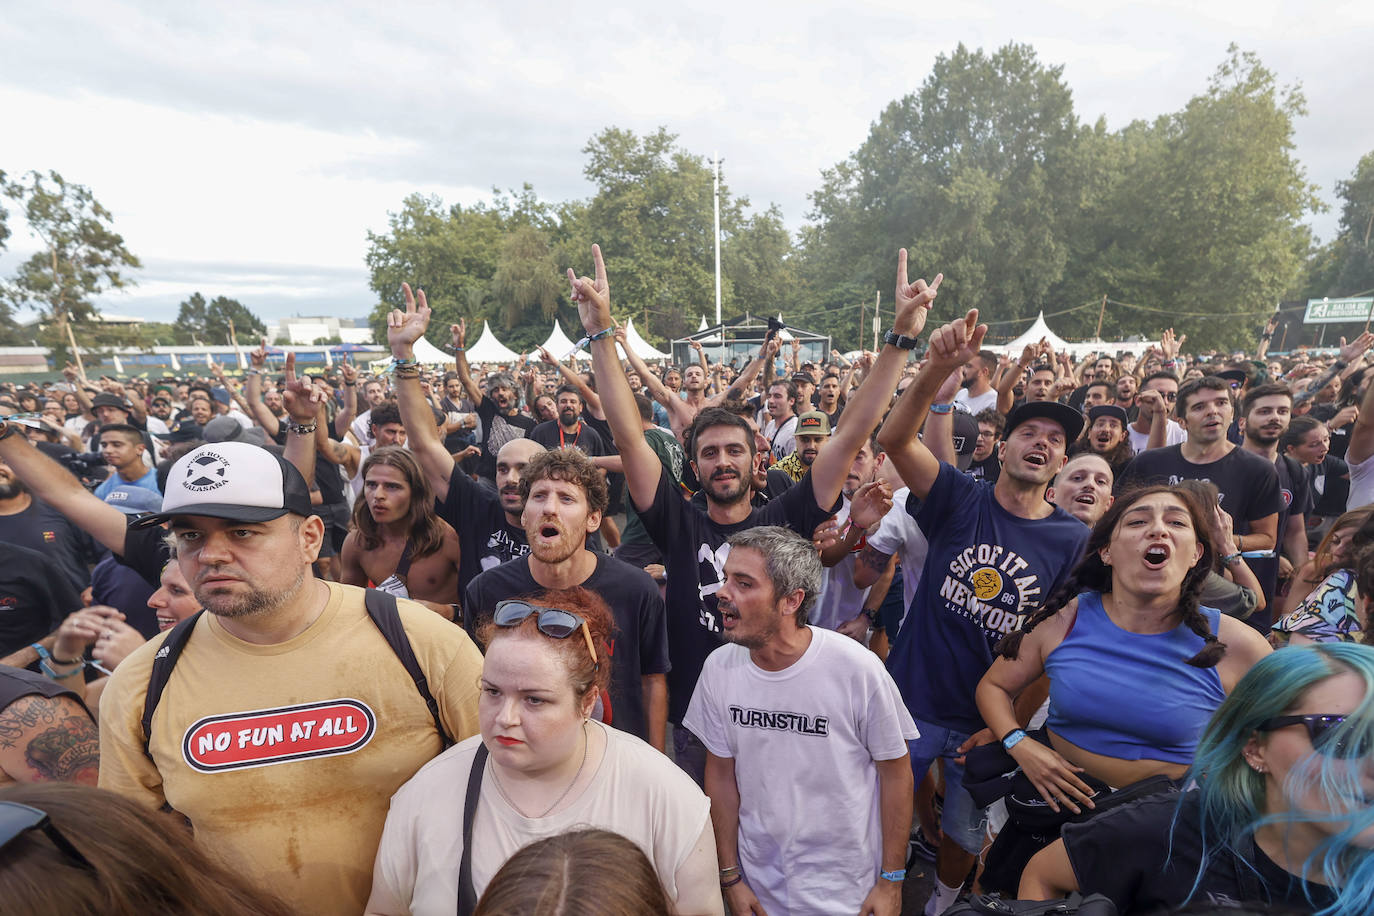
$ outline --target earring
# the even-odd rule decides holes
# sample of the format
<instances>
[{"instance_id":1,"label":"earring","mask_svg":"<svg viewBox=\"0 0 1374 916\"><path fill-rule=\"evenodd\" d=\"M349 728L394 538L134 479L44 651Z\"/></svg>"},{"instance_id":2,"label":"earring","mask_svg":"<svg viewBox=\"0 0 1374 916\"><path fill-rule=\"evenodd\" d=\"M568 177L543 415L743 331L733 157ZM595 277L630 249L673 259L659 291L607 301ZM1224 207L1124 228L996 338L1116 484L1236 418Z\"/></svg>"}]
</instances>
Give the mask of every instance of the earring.
<instances>
[{"instance_id":1,"label":"earring","mask_svg":"<svg viewBox=\"0 0 1374 916\"><path fill-rule=\"evenodd\" d=\"M1254 771L1259 774L1265 774L1267 771L1263 765L1257 763L1251 762L1251 766Z\"/></svg>"}]
</instances>

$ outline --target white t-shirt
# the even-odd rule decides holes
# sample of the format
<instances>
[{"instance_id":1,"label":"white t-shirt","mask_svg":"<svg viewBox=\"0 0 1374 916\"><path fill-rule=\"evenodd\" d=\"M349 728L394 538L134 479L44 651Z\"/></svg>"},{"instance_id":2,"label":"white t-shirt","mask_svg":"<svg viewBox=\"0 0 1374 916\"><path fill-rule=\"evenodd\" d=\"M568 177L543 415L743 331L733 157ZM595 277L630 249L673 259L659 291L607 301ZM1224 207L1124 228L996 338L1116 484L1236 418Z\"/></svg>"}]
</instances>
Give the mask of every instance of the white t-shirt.
<instances>
[{"instance_id":1,"label":"white t-shirt","mask_svg":"<svg viewBox=\"0 0 1374 916\"><path fill-rule=\"evenodd\" d=\"M900 553L898 561L901 566L904 598L903 620L913 601L921 576L929 544L907 507L910 490L906 486L894 491L892 508L884 517L877 532L868 538L868 544L876 550L889 555Z\"/></svg>"},{"instance_id":2,"label":"white t-shirt","mask_svg":"<svg viewBox=\"0 0 1374 916\"><path fill-rule=\"evenodd\" d=\"M1374 454L1360 463L1348 463L1350 487L1347 504L1347 511L1362 507L1374 502Z\"/></svg>"},{"instance_id":3,"label":"white t-shirt","mask_svg":"<svg viewBox=\"0 0 1374 916\"><path fill-rule=\"evenodd\" d=\"M836 565L826 569L822 588L814 608L809 616L810 624L832 630L858 615L869 593L869 588L859 589L854 585L856 554L851 552ZM850 500L846 497L841 508L835 515L835 519L842 529L849 517Z\"/></svg>"},{"instance_id":4,"label":"white t-shirt","mask_svg":"<svg viewBox=\"0 0 1374 916\"><path fill-rule=\"evenodd\" d=\"M375 439L371 430L371 408L356 416L349 429L354 435L360 445L371 447L375 445Z\"/></svg>"},{"instance_id":5,"label":"white t-shirt","mask_svg":"<svg viewBox=\"0 0 1374 916\"><path fill-rule=\"evenodd\" d=\"M853 639L812 626L812 643L798 661L782 671L765 671L753 663L745 647L722 645L707 658L683 722L715 756L733 758L739 797L739 858L745 878L767 912L802 916L857 912L881 871L881 826L876 761L902 758L918 732L893 680L877 656Z\"/></svg>"},{"instance_id":6,"label":"white t-shirt","mask_svg":"<svg viewBox=\"0 0 1374 916\"><path fill-rule=\"evenodd\" d=\"M1183 443L1187 439L1186 431L1182 426L1172 419L1167 419L1165 447ZM1127 429L1133 451L1138 454L1146 450L1149 438L1149 433L1140 433L1135 429L1133 424L1128 424Z\"/></svg>"},{"instance_id":7,"label":"white t-shirt","mask_svg":"<svg viewBox=\"0 0 1374 916\"><path fill-rule=\"evenodd\" d=\"M774 460L779 460L796 451L795 432L798 418L794 414L778 426L775 420L770 419L763 430L763 434L770 442Z\"/></svg>"},{"instance_id":8,"label":"white t-shirt","mask_svg":"<svg viewBox=\"0 0 1374 916\"><path fill-rule=\"evenodd\" d=\"M525 818L500 796L489 768L484 776L473 828L472 880L479 897L501 866L516 852L534 841L588 826L616 832L636 843L646 853L670 899L677 901L676 874L709 824L709 800L690 778L665 756L632 735L591 721L589 727L601 729L606 737L606 752L594 778L578 799L565 810L545 818ZM456 910L459 865L463 851L462 825L467 783L480 735L461 742L425 765L393 795L376 858L367 913L451 916Z\"/></svg>"},{"instance_id":9,"label":"white t-shirt","mask_svg":"<svg viewBox=\"0 0 1374 916\"><path fill-rule=\"evenodd\" d=\"M974 396L969 394L968 389L960 388L953 399L954 404L975 416L982 411L989 408L995 408L998 400L998 393L996 389L992 388L980 395Z\"/></svg>"}]
</instances>

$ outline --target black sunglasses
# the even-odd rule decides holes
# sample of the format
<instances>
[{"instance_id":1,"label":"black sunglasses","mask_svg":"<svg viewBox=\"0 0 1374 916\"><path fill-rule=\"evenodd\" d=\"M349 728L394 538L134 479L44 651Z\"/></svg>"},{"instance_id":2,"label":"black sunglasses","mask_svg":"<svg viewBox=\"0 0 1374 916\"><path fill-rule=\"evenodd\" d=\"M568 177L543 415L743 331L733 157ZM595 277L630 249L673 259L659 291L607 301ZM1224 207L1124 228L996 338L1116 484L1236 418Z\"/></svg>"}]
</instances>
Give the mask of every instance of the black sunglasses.
<instances>
[{"instance_id":1,"label":"black sunglasses","mask_svg":"<svg viewBox=\"0 0 1374 916\"><path fill-rule=\"evenodd\" d=\"M1314 749L1327 757L1348 758L1365 756L1371 752L1368 740L1360 740L1352 735L1341 735L1338 730L1347 718L1343 715L1290 715L1271 718L1261 723L1257 730L1267 732L1301 723L1306 729Z\"/></svg>"},{"instance_id":2,"label":"black sunglasses","mask_svg":"<svg viewBox=\"0 0 1374 916\"><path fill-rule=\"evenodd\" d=\"M497 603L494 613L494 622L497 626L506 627L516 626L532 614L537 614L536 625L540 632L553 638L566 639L575 631L581 630L595 667L599 668L599 659L585 618L566 610L544 607L517 600L504 600Z\"/></svg>"},{"instance_id":3,"label":"black sunglasses","mask_svg":"<svg viewBox=\"0 0 1374 916\"><path fill-rule=\"evenodd\" d=\"M34 830L41 830L59 850L80 865L93 870L94 866L66 838L51 822L47 814L39 809L18 802L0 802L0 852L2 852L23 835Z\"/></svg>"}]
</instances>

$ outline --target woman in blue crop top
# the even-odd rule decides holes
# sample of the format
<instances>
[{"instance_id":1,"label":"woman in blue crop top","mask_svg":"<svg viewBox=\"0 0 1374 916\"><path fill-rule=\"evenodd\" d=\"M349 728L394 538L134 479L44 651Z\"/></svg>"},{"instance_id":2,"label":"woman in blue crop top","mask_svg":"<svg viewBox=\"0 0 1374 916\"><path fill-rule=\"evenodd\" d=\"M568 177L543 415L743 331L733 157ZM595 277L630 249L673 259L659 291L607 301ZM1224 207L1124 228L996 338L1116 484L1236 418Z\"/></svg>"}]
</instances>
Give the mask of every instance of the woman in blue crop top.
<instances>
[{"instance_id":1,"label":"woman in blue crop top","mask_svg":"<svg viewBox=\"0 0 1374 916\"><path fill-rule=\"evenodd\" d=\"M1052 810L1091 808L1093 792L1078 774L1083 773L1118 788L1158 774L1180 778L1192 760L1196 742L1211 713L1256 660L1271 651L1264 638L1242 622L1198 606L1197 596L1214 562L1203 503L1190 492L1150 486L1120 497L1094 528L1084 555L1064 589L997 647L1000 655L979 685L976 696L980 712L995 737L1004 738L1019 729L1012 699L1046 673L1050 679L1049 747L1035 740L1008 741L1010 754Z\"/></svg>"}]
</instances>

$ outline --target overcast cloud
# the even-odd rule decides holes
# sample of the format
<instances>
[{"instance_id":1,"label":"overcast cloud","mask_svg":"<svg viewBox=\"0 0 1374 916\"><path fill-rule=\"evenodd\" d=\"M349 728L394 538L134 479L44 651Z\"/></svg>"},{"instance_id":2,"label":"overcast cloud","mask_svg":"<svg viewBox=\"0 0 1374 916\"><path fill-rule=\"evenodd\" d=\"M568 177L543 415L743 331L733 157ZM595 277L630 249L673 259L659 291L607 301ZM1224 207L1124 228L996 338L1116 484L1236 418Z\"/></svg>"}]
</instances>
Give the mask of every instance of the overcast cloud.
<instances>
[{"instance_id":1,"label":"overcast cloud","mask_svg":"<svg viewBox=\"0 0 1374 916\"><path fill-rule=\"evenodd\" d=\"M1112 128L1175 110L1201 90L1231 41L1257 53L1284 83L1302 83L1310 113L1297 124L1297 154L1326 200L1374 143L1365 61L1374 5L1367 2L1115 2L1068 0L1028 5L997 0L936 5L880 0L843 3L723 3L666 9L631 3L376 4L330 2L191 4L69 1L10 5L0 23L0 170L53 169L92 188L145 266L133 291L107 296L101 304L107 311L169 321L190 291L233 296L267 319L293 314L365 315L374 301L363 260L368 230L385 231L387 214L412 190L468 203L527 181L549 200L588 195L580 149L594 132L611 124L643 132L665 124L695 153L721 152L732 190L761 206L778 203L792 229L801 225L821 171L857 148L884 105L921 85L935 57L960 43L990 50L1012 40L1031 43L1045 63L1062 64L1081 120L1105 116ZM31 245L18 223L0 269L8 272ZM1323 240L1335 235L1335 209L1311 219Z\"/></svg>"}]
</instances>

